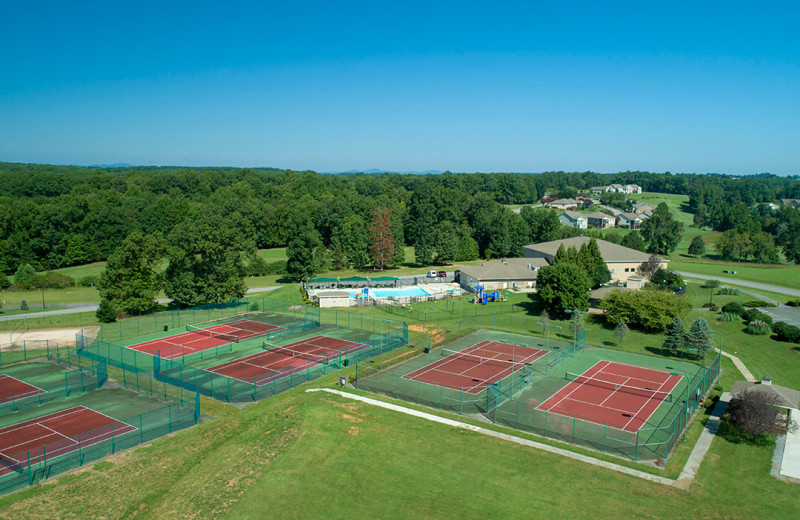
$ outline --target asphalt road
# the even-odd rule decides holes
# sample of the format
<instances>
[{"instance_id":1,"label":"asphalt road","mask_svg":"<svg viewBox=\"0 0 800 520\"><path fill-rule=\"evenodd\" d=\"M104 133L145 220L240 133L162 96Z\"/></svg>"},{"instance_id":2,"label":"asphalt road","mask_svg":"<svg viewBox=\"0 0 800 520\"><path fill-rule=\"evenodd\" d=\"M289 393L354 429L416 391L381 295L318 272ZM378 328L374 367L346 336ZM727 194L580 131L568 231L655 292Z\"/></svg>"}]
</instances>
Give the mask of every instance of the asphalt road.
<instances>
[{"instance_id":1,"label":"asphalt road","mask_svg":"<svg viewBox=\"0 0 800 520\"><path fill-rule=\"evenodd\" d=\"M792 296L800 297L800 290L760 283L740 280L732 278L727 278L715 276L705 275L676 271L680 275L687 278L691 278L707 280L711 279L720 281L720 282L769 291Z\"/></svg>"},{"instance_id":2,"label":"asphalt road","mask_svg":"<svg viewBox=\"0 0 800 520\"><path fill-rule=\"evenodd\" d=\"M24 318L31 318L52 316L90 312L95 312L100 304L94 303L85 303L83 304L53 304L53 306L64 307L69 308L47 311L31 312L23 315L19 314L4 316L0 316L0 321L7 321L16 320ZM264 292L270 291L278 288L281 286L273 286L269 287L252 288L247 291L248 294ZM157 300L160 303L169 303L171 300L167 298Z\"/></svg>"}]
</instances>

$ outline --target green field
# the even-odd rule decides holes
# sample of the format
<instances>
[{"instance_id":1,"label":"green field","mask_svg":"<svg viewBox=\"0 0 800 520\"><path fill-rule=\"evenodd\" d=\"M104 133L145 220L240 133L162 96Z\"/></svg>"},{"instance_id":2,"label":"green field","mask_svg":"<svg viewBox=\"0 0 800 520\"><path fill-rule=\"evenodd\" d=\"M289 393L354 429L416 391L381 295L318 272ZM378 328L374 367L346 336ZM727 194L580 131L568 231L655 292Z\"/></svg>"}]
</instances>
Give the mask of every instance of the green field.
<instances>
[{"instance_id":1,"label":"green field","mask_svg":"<svg viewBox=\"0 0 800 520\"><path fill-rule=\"evenodd\" d=\"M43 485L0 499L0 517L5 518L262 518L266 515L281 518L562 518L578 518L590 510L594 517L623 518L794 518L796 486L779 482L768 475L772 448L732 444L717 437L690 491L680 491L555 455L330 395L308 394L298 388L242 410L204 398L202 409L216 420ZM317 384L331 384L334 377L327 377Z\"/></svg>"}]
</instances>

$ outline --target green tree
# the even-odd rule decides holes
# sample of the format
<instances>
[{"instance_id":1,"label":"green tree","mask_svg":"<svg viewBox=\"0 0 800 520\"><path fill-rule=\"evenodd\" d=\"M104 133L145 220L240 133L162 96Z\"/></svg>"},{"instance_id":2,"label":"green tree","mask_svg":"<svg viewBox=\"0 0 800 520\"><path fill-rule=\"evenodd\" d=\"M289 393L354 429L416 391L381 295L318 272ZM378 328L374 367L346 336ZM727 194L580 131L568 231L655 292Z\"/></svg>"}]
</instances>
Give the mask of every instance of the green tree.
<instances>
[{"instance_id":1,"label":"green tree","mask_svg":"<svg viewBox=\"0 0 800 520\"><path fill-rule=\"evenodd\" d=\"M636 325L648 331L657 331L662 330L669 325L675 316L685 315L691 307L686 297L677 295L669 291L647 288L639 291L619 290L613 291L603 298L601 306L606 311L605 318L610 323L615 324L623 321L630 325Z\"/></svg>"},{"instance_id":2,"label":"green tree","mask_svg":"<svg viewBox=\"0 0 800 520\"><path fill-rule=\"evenodd\" d=\"M117 317L117 313L113 306L113 304L104 298L100 300L100 304L96 312L96 317L99 322L104 323L110 323L116 321Z\"/></svg>"},{"instance_id":3,"label":"green tree","mask_svg":"<svg viewBox=\"0 0 800 520\"><path fill-rule=\"evenodd\" d=\"M588 242L583 244L578 252L578 264L583 266L594 288L599 287L611 280L611 275L606 263L601 255L596 239L592 239Z\"/></svg>"},{"instance_id":4,"label":"green tree","mask_svg":"<svg viewBox=\"0 0 800 520\"><path fill-rule=\"evenodd\" d=\"M622 343L629 332L629 328L625 322L623 320L616 325L614 330L614 334L618 339L618 346L620 349Z\"/></svg>"},{"instance_id":5,"label":"green tree","mask_svg":"<svg viewBox=\"0 0 800 520\"><path fill-rule=\"evenodd\" d=\"M458 252L458 237L455 226L449 221L444 221L437 226L436 233L436 258L438 263L445 264L454 261Z\"/></svg>"},{"instance_id":6,"label":"green tree","mask_svg":"<svg viewBox=\"0 0 800 520\"><path fill-rule=\"evenodd\" d=\"M687 347L704 351L714 349L713 334L714 334L708 323L703 317L699 317L694 322L685 336Z\"/></svg>"},{"instance_id":7,"label":"green tree","mask_svg":"<svg viewBox=\"0 0 800 520\"><path fill-rule=\"evenodd\" d=\"M570 318L569 326L570 330L575 338L585 329L581 313L577 310L573 310L572 314Z\"/></svg>"},{"instance_id":8,"label":"green tree","mask_svg":"<svg viewBox=\"0 0 800 520\"><path fill-rule=\"evenodd\" d=\"M287 247L286 252L288 258L287 263L287 273L290 279L294 281L302 281L310 278L316 273L316 266L314 260L314 250L320 243L319 236L315 229L309 225L303 226L290 241Z\"/></svg>"},{"instance_id":9,"label":"green tree","mask_svg":"<svg viewBox=\"0 0 800 520\"><path fill-rule=\"evenodd\" d=\"M651 217L644 221L641 227L641 233L648 246L649 251L656 254L668 255L676 248L681 238L683 229L683 224L673 218L667 204L662 202L657 207L655 211Z\"/></svg>"},{"instance_id":10,"label":"green tree","mask_svg":"<svg viewBox=\"0 0 800 520\"><path fill-rule=\"evenodd\" d=\"M20 309L24 311L25 311L29 310L29 306L26 299L22 299L20 303Z\"/></svg>"},{"instance_id":11,"label":"green tree","mask_svg":"<svg viewBox=\"0 0 800 520\"><path fill-rule=\"evenodd\" d=\"M456 256L455 260L460 261L467 261L479 259L479 251L477 242L467 233L462 233L458 240L456 251Z\"/></svg>"},{"instance_id":12,"label":"green tree","mask_svg":"<svg viewBox=\"0 0 800 520\"><path fill-rule=\"evenodd\" d=\"M662 345L662 348L670 351L674 355L681 349L684 347L686 330L683 320L679 316L675 316L670 324L665 328L665 339Z\"/></svg>"},{"instance_id":13,"label":"green tree","mask_svg":"<svg viewBox=\"0 0 800 520\"><path fill-rule=\"evenodd\" d=\"M165 252L163 241L159 235L145 235L139 231L133 231L108 258L105 271L101 275L98 285L98 290L102 300L107 301L117 311L132 315L145 313L156 306L156 297L163 285L163 280L156 270Z\"/></svg>"},{"instance_id":14,"label":"green tree","mask_svg":"<svg viewBox=\"0 0 800 520\"><path fill-rule=\"evenodd\" d=\"M640 251L644 251L647 249L647 245L645 241L642 237L638 230L631 230L628 234L624 236L621 242L621 245L626 247Z\"/></svg>"},{"instance_id":15,"label":"green tree","mask_svg":"<svg viewBox=\"0 0 800 520\"><path fill-rule=\"evenodd\" d=\"M584 269L576 264L563 262L558 264L543 267L538 271L537 282L538 294L545 304L545 308L551 312L562 314L568 309L584 311L588 310L589 304L589 293L591 282Z\"/></svg>"},{"instance_id":16,"label":"green tree","mask_svg":"<svg viewBox=\"0 0 800 520\"><path fill-rule=\"evenodd\" d=\"M558 219L558 212L551 209L536 209L529 207L522 207L520 214L527 224L529 231L529 238L532 243L537 243L555 240L560 238L561 223Z\"/></svg>"},{"instance_id":17,"label":"green tree","mask_svg":"<svg viewBox=\"0 0 800 520\"><path fill-rule=\"evenodd\" d=\"M28 263L19 266L14 276L14 284L23 289L31 289L36 275L36 270Z\"/></svg>"},{"instance_id":18,"label":"green tree","mask_svg":"<svg viewBox=\"0 0 800 520\"><path fill-rule=\"evenodd\" d=\"M185 221L175 228L168 238L168 258L169 262L166 272L165 294L182 306L193 306L203 304L220 302L241 298L247 291L243 280L246 274L245 258L255 245L246 238L247 225L237 211L224 217L212 213L199 219L195 222Z\"/></svg>"},{"instance_id":19,"label":"green tree","mask_svg":"<svg viewBox=\"0 0 800 520\"><path fill-rule=\"evenodd\" d=\"M0 290L4 290L11 286L11 282L6 275L1 272L0 273Z\"/></svg>"},{"instance_id":20,"label":"green tree","mask_svg":"<svg viewBox=\"0 0 800 520\"><path fill-rule=\"evenodd\" d=\"M692 239L688 249L689 254L696 257L704 254L706 249L704 238L700 235L696 235Z\"/></svg>"}]
</instances>

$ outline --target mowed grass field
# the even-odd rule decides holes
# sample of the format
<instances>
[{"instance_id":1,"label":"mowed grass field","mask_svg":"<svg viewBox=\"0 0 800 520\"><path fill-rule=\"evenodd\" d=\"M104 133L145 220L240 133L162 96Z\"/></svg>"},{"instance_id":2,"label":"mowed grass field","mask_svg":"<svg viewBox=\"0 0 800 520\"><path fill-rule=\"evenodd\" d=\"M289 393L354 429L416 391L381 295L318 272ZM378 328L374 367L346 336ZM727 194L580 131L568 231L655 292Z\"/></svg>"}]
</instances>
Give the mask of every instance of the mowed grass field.
<instances>
[{"instance_id":1,"label":"mowed grass field","mask_svg":"<svg viewBox=\"0 0 800 520\"><path fill-rule=\"evenodd\" d=\"M716 438L690 491L678 490L527 447L326 394L309 394L301 387L241 410L203 398L204 412L217 418L197 427L19 493L0 498L0 518L197 518L330 518L335 519L418 518L706 518L795 518L798 488L768 476L772 448L735 444ZM314 386L331 385L336 375L317 381ZM729 375L733 365L726 363Z\"/></svg>"}]
</instances>

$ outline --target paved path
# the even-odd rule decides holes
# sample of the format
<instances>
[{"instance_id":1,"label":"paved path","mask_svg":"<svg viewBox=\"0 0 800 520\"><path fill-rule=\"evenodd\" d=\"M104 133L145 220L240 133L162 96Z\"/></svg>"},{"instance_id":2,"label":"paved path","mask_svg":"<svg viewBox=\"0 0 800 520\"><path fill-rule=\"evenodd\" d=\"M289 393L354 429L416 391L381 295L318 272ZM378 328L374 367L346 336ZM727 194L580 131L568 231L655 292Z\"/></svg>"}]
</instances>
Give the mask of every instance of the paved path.
<instances>
[{"instance_id":1,"label":"paved path","mask_svg":"<svg viewBox=\"0 0 800 520\"><path fill-rule=\"evenodd\" d=\"M794 479L800 479L800 427L790 428L786 435L783 457L781 462L780 475ZM798 410L791 410L790 418L797 422L800 417Z\"/></svg>"},{"instance_id":2,"label":"paved path","mask_svg":"<svg viewBox=\"0 0 800 520\"><path fill-rule=\"evenodd\" d=\"M736 367L741 373L747 381L753 382L757 381L752 374L738 357L731 354L723 351L722 354L724 356L731 359ZM719 352L716 348L715 350Z\"/></svg>"},{"instance_id":3,"label":"paved path","mask_svg":"<svg viewBox=\"0 0 800 520\"><path fill-rule=\"evenodd\" d=\"M727 407L729 399L729 393L725 392L720 397L711 414L682 471L675 485L680 488L688 490L693 480L696 476L703 459L710 448L713 439L719 426L721 418Z\"/></svg>"},{"instance_id":4,"label":"paved path","mask_svg":"<svg viewBox=\"0 0 800 520\"><path fill-rule=\"evenodd\" d=\"M730 284L758 289L794 296L800 296L800 290L766 284L735 279L715 276L696 274L687 272L675 271L683 277L692 278L697 278L705 280L711 279Z\"/></svg>"}]
</instances>

